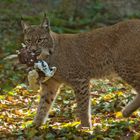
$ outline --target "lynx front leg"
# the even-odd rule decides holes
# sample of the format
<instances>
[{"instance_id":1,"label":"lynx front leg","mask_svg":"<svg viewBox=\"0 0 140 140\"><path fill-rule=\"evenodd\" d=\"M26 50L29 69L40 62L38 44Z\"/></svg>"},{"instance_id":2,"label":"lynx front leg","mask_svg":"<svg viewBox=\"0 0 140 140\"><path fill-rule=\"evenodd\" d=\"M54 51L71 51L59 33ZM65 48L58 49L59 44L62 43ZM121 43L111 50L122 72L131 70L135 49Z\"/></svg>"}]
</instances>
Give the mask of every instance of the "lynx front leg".
<instances>
[{"instance_id":1,"label":"lynx front leg","mask_svg":"<svg viewBox=\"0 0 140 140\"><path fill-rule=\"evenodd\" d=\"M90 103L90 99L89 86L89 82L86 80L82 79L80 82L78 81L74 88L76 97L77 105L77 106L79 117L81 121L81 127L87 127L91 128L92 127L91 120L91 114Z\"/></svg>"},{"instance_id":2,"label":"lynx front leg","mask_svg":"<svg viewBox=\"0 0 140 140\"><path fill-rule=\"evenodd\" d=\"M46 84L42 84L42 89L40 97L40 101L38 106L37 113L35 117L34 122L35 126L38 127L43 123L45 123L49 114L49 111L51 107L53 102L56 97L57 94L56 94L59 88L60 84L60 83L57 82L52 79L51 79L49 80L48 80Z\"/></svg>"}]
</instances>

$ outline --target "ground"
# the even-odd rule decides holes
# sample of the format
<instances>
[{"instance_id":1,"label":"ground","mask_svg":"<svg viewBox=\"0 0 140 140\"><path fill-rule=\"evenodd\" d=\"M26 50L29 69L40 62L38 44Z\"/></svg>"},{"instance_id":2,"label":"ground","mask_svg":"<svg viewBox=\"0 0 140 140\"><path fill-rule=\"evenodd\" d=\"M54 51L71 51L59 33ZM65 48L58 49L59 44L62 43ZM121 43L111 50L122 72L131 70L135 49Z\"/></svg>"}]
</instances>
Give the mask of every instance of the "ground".
<instances>
[{"instance_id":1,"label":"ground","mask_svg":"<svg viewBox=\"0 0 140 140\"><path fill-rule=\"evenodd\" d=\"M80 140L84 139L87 140L95 140L99 139L108 140L117 139L115 140L122 139L129 139L138 140L140 137L140 126L139 128L140 119L139 121L140 112L139 110L134 113L128 118L123 118L121 113L121 109L130 101L135 94L129 94L132 90L130 86L120 80L111 80L105 79L103 80L92 80L90 86L91 86L92 106L92 120L93 126L92 130L85 129L81 130L77 129L78 124L80 123L76 115L76 104L73 91L72 89L66 86L62 87L61 92L53 106L53 107L50 113L49 118L46 124L42 126L38 129L32 128L32 123L35 113L39 99L39 94L31 91L27 90L27 86L24 84L17 85L16 87L9 91L4 91L2 95L0 95L0 128L1 132L0 138L4 140L23 139L39 139L44 140L42 139L52 140L56 139L61 140L66 140L71 139Z\"/></svg>"}]
</instances>

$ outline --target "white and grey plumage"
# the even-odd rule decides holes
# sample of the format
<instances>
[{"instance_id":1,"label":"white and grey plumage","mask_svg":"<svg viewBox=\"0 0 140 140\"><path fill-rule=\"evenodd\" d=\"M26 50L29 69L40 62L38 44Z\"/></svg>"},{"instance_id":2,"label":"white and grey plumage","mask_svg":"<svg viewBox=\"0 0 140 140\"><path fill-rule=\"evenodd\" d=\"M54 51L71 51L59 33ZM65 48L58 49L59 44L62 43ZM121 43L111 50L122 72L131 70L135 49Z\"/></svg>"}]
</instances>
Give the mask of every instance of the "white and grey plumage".
<instances>
[{"instance_id":1,"label":"white and grey plumage","mask_svg":"<svg viewBox=\"0 0 140 140\"><path fill-rule=\"evenodd\" d=\"M49 68L48 64L46 64L48 63L43 60L40 60L34 64L34 66L37 70L38 69L44 73L46 77L52 77L56 71L56 67L53 67Z\"/></svg>"}]
</instances>

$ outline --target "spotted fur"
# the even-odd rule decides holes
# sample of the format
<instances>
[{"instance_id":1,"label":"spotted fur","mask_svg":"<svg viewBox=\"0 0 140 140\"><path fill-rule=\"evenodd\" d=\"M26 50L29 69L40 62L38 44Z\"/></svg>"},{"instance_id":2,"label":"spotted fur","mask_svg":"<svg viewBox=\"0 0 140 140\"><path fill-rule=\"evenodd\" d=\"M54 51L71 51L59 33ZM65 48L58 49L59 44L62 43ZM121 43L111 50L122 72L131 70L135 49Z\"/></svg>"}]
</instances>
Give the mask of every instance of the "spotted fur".
<instances>
[{"instance_id":1,"label":"spotted fur","mask_svg":"<svg viewBox=\"0 0 140 140\"><path fill-rule=\"evenodd\" d=\"M45 17L42 25L38 26L30 26L23 22L22 22L24 33L25 42L32 50L36 50L41 49L41 53L37 59L44 59L50 66L57 66L57 71L52 79L48 80L46 84L42 84L42 89L40 102L38 108L36 117L34 123L39 127L45 119L48 114L53 101L56 98L57 92L61 84L64 83L70 86L74 89L76 97L78 110L81 121L81 126L87 127L91 127L90 102L90 96L89 81L93 78L101 78L111 74L116 73L136 90L138 94L132 103L129 104L123 111L123 115L126 117L130 115L135 110L140 107L140 20L132 20L121 22L112 26L96 29L92 31L83 33L75 34L58 34L51 31L48 22L48 21Z\"/></svg>"}]
</instances>

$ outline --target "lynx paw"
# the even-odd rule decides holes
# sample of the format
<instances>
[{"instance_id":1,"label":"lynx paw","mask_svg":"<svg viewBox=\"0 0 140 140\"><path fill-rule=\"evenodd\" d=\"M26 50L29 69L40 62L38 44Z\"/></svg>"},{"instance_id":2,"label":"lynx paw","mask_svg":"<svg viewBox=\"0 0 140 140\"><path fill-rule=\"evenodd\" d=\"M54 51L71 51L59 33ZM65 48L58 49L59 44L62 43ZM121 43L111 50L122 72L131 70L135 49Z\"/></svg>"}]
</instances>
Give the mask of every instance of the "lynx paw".
<instances>
[{"instance_id":1,"label":"lynx paw","mask_svg":"<svg viewBox=\"0 0 140 140\"><path fill-rule=\"evenodd\" d=\"M84 124L80 124L76 127L79 129L92 129L92 124L91 123L87 124L86 125Z\"/></svg>"},{"instance_id":2,"label":"lynx paw","mask_svg":"<svg viewBox=\"0 0 140 140\"><path fill-rule=\"evenodd\" d=\"M123 117L128 117L132 114L131 113L129 110L125 109L123 109L122 112Z\"/></svg>"}]
</instances>

